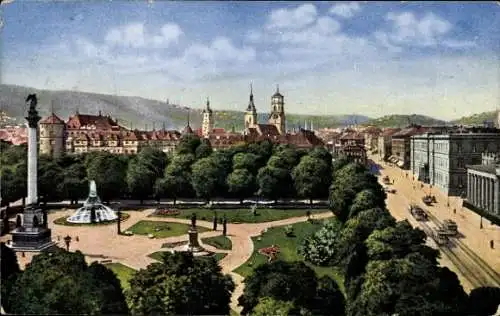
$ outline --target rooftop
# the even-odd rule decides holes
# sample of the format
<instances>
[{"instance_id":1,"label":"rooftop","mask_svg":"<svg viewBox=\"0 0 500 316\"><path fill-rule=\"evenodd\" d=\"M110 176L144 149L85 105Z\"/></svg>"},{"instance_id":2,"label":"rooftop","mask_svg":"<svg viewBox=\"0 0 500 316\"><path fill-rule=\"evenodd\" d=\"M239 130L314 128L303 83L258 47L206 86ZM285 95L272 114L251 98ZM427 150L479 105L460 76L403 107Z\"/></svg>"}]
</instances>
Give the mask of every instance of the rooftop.
<instances>
[{"instance_id":1,"label":"rooftop","mask_svg":"<svg viewBox=\"0 0 500 316\"><path fill-rule=\"evenodd\" d=\"M480 164L482 165L467 165L467 169L469 169L485 173L494 174L496 174L496 165L486 165Z\"/></svg>"}]
</instances>

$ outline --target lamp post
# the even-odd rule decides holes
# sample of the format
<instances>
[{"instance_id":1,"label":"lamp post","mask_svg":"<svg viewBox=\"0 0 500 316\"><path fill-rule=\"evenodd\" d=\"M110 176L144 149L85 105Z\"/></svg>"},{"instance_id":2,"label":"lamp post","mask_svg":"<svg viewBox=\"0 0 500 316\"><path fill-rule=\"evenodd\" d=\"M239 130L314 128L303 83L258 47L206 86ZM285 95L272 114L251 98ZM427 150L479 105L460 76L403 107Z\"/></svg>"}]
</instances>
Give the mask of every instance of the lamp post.
<instances>
[{"instance_id":1,"label":"lamp post","mask_svg":"<svg viewBox=\"0 0 500 316\"><path fill-rule=\"evenodd\" d=\"M66 249L69 253L69 249L72 238L68 235L65 238L64 236L64 241L66 245Z\"/></svg>"}]
</instances>

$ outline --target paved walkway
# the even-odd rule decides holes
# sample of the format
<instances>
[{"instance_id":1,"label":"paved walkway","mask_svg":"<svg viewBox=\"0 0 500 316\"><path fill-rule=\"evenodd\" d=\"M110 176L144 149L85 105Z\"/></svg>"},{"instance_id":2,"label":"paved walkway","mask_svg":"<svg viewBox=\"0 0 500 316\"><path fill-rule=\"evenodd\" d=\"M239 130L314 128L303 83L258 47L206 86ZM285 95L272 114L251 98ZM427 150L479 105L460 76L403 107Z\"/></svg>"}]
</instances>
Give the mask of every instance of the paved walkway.
<instances>
[{"instance_id":1,"label":"paved walkway","mask_svg":"<svg viewBox=\"0 0 500 316\"><path fill-rule=\"evenodd\" d=\"M397 194L388 194L387 204L390 211L397 219L409 218L411 223L413 219L409 215L407 209L409 203L420 203L423 196L430 193L436 196L438 202L424 209L438 220L442 221L449 218L453 220L457 223L459 231L463 236L463 238L458 239L474 253L488 264L495 271L500 272L500 227L493 225L487 220L483 219L483 229L480 228L480 216L468 209L462 206L462 199L455 197L447 197L440 191L425 184L421 189L421 182L414 181L410 171L405 171L391 166L372 157L375 162L381 166L380 172L382 176L386 175L395 180L393 187L397 190ZM447 259L445 255L440 259L441 265L445 265L457 273L465 288L469 290L473 287L467 279L468 275L471 271L460 272L458 268ZM495 248L491 249L489 244L490 240L494 240ZM456 208L456 214L452 211Z\"/></svg>"},{"instance_id":2,"label":"paved walkway","mask_svg":"<svg viewBox=\"0 0 500 316\"><path fill-rule=\"evenodd\" d=\"M156 239L150 239L142 235L125 236L117 234L117 226L112 224L103 226L70 226L56 225L52 222L59 217L70 215L73 210L53 212L49 214L49 226L52 230L52 236L56 242L60 236L59 246L64 247L63 237L70 235L73 239L70 246L71 251L79 250L84 253L88 262L104 260L110 260L121 263L137 270L145 268L150 264L157 261L147 256L152 253L161 250L164 243L188 241L188 234L175 237ZM226 257L219 261L223 272L231 275L235 283L236 288L232 295L231 308L238 312L242 310L237 304L237 300L244 290L243 277L231 271L248 261L254 250L251 237L260 235L263 230L272 227L287 225L306 221L308 217L302 216L271 222L248 224L227 224L228 237L232 242L232 251L220 250L202 243L200 239L221 235L221 229L199 233L200 242L205 249L216 252L227 253ZM147 217L154 212L153 208L148 210L127 212L131 216L121 225L124 232L140 220L162 221L188 224L192 222L188 219L184 219L161 217ZM18 254L19 261L22 268L31 260L32 254L26 253L25 258ZM319 219L329 218L333 216L331 212L313 214L312 218ZM212 222L197 220L197 226L212 229ZM1 238L10 240L10 234ZM77 235L80 241L74 240Z\"/></svg>"}]
</instances>

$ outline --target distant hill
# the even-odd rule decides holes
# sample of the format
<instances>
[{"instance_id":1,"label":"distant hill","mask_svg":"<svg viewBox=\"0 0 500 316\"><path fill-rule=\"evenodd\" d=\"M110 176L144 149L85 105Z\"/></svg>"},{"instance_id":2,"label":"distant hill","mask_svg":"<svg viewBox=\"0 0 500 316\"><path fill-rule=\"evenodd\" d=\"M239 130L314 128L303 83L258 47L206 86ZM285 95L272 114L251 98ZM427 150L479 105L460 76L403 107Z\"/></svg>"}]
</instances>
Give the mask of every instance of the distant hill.
<instances>
[{"instance_id":1,"label":"distant hill","mask_svg":"<svg viewBox=\"0 0 500 316\"><path fill-rule=\"evenodd\" d=\"M369 126L368 125L380 127L404 127L410 124L415 124L429 126L448 124L448 122L430 117L424 115L412 114L410 115L388 115L366 121L363 125Z\"/></svg>"},{"instance_id":2,"label":"distant hill","mask_svg":"<svg viewBox=\"0 0 500 316\"><path fill-rule=\"evenodd\" d=\"M103 115L110 115L118 120L120 125L130 128L130 127L144 129L147 124L148 129L152 129L154 121L156 128L161 128L164 123L167 128L181 129L186 125L188 113L192 127L199 127L202 119L201 113L203 109L196 109L185 106L137 97L118 96L74 91L61 91L43 90L21 86L0 84L0 114L3 118L0 122L3 125L23 122L23 117L26 110L24 100L28 94L36 93L39 100L39 110L42 116L50 115L52 105L58 116L64 119L78 111L83 114L97 114L100 110ZM306 120L308 125L313 121L314 127L317 128L348 125L356 122L360 124L371 118L360 115L342 115L320 116L300 115L287 113L288 128L295 126L303 126ZM236 130L243 130L243 111L215 110L214 114L216 127L230 129L234 126ZM267 114L263 113L259 115L261 121L267 121ZM242 99L242 109L246 102Z\"/></svg>"},{"instance_id":3,"label":"distant hill","mask_svg":"<svg viewBox=\"0 0 500 316\"><path fill-rule=\"evenodd\" d=\"M482 125L486 121L492 121L496 123L496 119L497 113L496 111L492 111L488 112L485 112L471 115L471 116L462 117L462 118L452 121L452 123L460 125Z\"/></svg>"}]
</instances>

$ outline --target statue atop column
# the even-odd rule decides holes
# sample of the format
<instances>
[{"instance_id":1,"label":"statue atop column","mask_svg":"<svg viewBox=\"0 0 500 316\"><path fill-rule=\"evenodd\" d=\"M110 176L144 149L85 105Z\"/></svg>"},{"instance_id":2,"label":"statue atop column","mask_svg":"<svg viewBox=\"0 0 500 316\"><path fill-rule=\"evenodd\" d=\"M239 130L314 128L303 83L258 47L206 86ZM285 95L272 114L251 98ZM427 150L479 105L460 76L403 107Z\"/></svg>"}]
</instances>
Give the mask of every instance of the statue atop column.
<instances>
[{"instance_id":1,"label":"statue atop column","mask_svg":"<svg viewBox=\"0 0 500 316\"><path fill-rule=\"evenodd\" d=\"M28 130L27 175L27 204L22 216L22 222L19 214L16 220L16 228L12 233L12 248L16 251L35 251L35 252L47 249L54 245L51 236L51 231L48 227L47 222L47 217L38 203L37 179L38 169L38 124L41 118L36 108L38 100L36 94L29 94L26 99L26 103L29 103L28 113L26 117Z\"/></svg>"},{"instance_id":2,"label":"statue atop column","mask_svg":"<svg viewBox=\"0 0 500 316\"><path fill-rule=\"evenodd\" d=\"M28 126L31 128L37 128L38 126L38 122L39 122L41 118L38 114L38 113L37 109L36 111L37 101L38 103L36 94L31 94L26 98L26 102L29 102L29 106L28 115L26 119L28 122Z\"/></svg>"}]
</instances>

